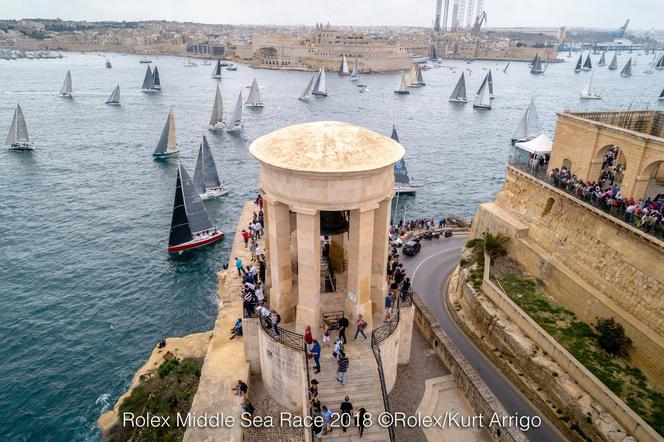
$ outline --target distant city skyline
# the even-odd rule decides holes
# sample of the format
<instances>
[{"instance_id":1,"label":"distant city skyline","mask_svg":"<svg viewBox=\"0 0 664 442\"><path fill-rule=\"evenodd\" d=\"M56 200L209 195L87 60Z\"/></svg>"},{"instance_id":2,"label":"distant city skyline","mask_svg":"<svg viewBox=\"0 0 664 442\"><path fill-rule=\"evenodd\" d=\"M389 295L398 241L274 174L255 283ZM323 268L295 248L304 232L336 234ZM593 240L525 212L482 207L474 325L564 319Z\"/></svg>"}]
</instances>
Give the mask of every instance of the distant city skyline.
<instances>
[{"instance_id":1,"label":"distant city skyline","mask_svg":"<svg viewBox=\"0 0 664 442\"><path fill-rule=\"evenodd\" d=\"M322 2L303 0L165 0L155 2L138 2L131 0L115 0L110 2L95 0L0 0L2 19L41 18L61 18L65 20L86 20L91 21L114 20L158 20L187 21L214 24L285 25L310 24L317 22L329 22L334 25L369 26L432 26L435 12L435 0L341 0ZM486 27L582 27L616 29L630 17L630 29L664 28L661 18L664 14L664 3L650 0L543 0L536 2L530 0L485 0L484 7L488 17ZM450 18L453 0L450 0Z\"/></svg>"}]
</instances>

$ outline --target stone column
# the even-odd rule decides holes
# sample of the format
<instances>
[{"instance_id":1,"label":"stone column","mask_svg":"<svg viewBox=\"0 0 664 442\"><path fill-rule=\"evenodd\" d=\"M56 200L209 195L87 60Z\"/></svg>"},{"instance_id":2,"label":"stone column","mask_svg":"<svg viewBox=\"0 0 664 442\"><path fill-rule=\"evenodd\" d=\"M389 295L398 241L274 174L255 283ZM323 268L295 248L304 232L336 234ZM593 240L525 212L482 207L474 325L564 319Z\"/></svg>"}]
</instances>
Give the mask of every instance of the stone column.
<instances>
[{"instance_id":1,"label":"stone column","mask_svg":"<svg viewBox=\"0 0 664 442\"><path fill-rule=\"evenodd\" d=\"M292 208L297 214L297 225L298 281L298 299L296 319L296 330L300 333L304 331L305 326L310 325L313 331L319 326L320 320L320 261L321 257L320 236L320 214L317 210L304 208Z\"/></svg>"},{"instance_id":2,"label":"stone column","mask_svg":"<svg viewBox=\"0 0 664 442\"><path fill-rule=\"evenodd\" d=\"M371 299L374 311L380 311L383 305L387 287L386 278L387 255L389 251L388 239L391 197L380 202L378 208L374 210L373 249L372 253L371 278Z\"/></svg>"},{"instance_id":3,"label":"stone column","mask_svg":"<svg viewBox=\"0 0 664 442\"><path fill-rule=\"evenodd\" d=\"M275 309L281 315L284 322L292 321L294 298L292 291L292 282L290 248L290 228L289 209L288 205L280 203L265 195L266 221L267 241L269 245L269 260L268 265L270 269L270 307Z\"/></svg>"},{"instance_id":4,"label":"stone column","mask_svg":"<svg viewBox=\"0 0 664 442\"><path fill-rule=\"evenodd\" d=\"M357 319L358 314L362 314L364 319L368 324L368 329L373 329L371 295L372 265L373 246L374 214L375 205L350 211L348 250L348 292L345 302L345 311L351 322Z\"/></svg>"}]
</instances>

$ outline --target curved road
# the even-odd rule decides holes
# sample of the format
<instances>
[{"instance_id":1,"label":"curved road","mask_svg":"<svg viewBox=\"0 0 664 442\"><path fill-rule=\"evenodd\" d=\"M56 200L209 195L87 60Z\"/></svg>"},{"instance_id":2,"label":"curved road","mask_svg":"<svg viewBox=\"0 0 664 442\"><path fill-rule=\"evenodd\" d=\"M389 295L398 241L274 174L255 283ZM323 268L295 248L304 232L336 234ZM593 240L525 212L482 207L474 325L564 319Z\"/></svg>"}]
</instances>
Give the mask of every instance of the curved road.
<instances>
[{"instance_id":1,"label":"curved road","mask_svg":"<svg viewBox=\"0 0 664 442\"><path fill-rule=\"evenodd\" d=\"M542 441L561 441L565 440L519 392L481 352L456 324L449 314L441 296L443 286L458 263L462 247L468 239L467 235L456 235L450 238L427 241L423 240L421 252L415 257L401 255L400 259L412 281L414 290L436 318L449 337L456 345L501 403L510 415L528 416L539 415L542 419L542 425L538 428L532 428L524 434L531 440Z\"/></svg>"}]
</instances>

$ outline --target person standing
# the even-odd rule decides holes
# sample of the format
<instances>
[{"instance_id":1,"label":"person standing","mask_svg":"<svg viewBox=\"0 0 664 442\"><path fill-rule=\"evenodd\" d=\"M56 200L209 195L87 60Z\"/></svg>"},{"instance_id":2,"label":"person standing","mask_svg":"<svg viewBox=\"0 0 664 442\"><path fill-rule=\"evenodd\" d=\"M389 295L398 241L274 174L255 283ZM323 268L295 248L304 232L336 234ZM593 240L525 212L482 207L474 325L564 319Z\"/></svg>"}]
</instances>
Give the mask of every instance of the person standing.
<instances>
[{"instance_id":1,"label":"person standing","mask_svg":"<svg viewBox=\"0 0 664 442\"><path fill-rule=\"evenodd\" d=\"M346 381L346 377L349 364L349 360L346 356L343 350L339 355L337 363L337 380L343 384L341 385L345 385Z\"/></svg>"},{"instance_id":2,"label":"person standing","mask_svg":"<svg viewBox=\"0 0 664 442\"><path fill-rule=\"evenodd\" d=\"M340 404L341 417L340 419L343 432L346 432L346 427L350 424L351 418L351 412L353 408L352 404L349 399L349 396L345 396L344 401Z\"/></svg>"},{"instance_id":3,"label":"person standing","mask_svg":"<svg viewBox=\"0 0 664 442\"><path fill-rule=\"evenodd\" d=\"M321 416L323 417L323 434L331 433L332 429L330 425L332 416L332 411L327 408L327 407L323 405L322 408Z\"/></svg>"},{"instance_id":4,"label":"person standing","mask_svg":"<svg viewBox=\"0 0 664 442\"><path fill-rule=\"evenodd\" d=\"M366 341L367 337L364 331L367 325L367 323L363 318L363 317L360 313L356 322L356 332L354 338L353 336L353 340L357 339L358 334L362 334Z\"/></svg>"},{"instance_id":5,"label":"person standing","mask_svg":"<svg viewBox=\"0 0 664 442\"><path fill-rule=\"evenodd\" d=\"M304 339L307 349L310 353L313 346L313 337L312 333L311 328L308 324L305 328Z\"/></svg>"},{"instance_id":6,"label":"person standing","mask_svg":"<svg viewBox=\"0 0 664 442\"><path fill-rule=\"evenodd\" d=\"M392 312L393 303L393 299L390 293L388 293L385 298L385 321L389 320L391 316Z\"/></svg>"},{"instance_id":7,"label":"person standing","mask_svg":"<svg viewBox=\"0 0 664 442\"><path fill-rule=\"evenodd\" d=\"M246 273L244 270L242 258L236 257L235 260L235 265L238 272L238 276L242 276L243 273L247 274Z\"/></svg>"},{"instance_id":8,"label":"person standing","mask_svg":"<svg viewBox=\"0 0 664 442\"><path fill-rule=\"evenodd\" d=\"M409 297L408 296L411 286L411 282L409 277L406 277L404 281L402 282L400 290L401 294L401 300L405 300Z\"/></svg>"},{"instance_id":9,"label":"person standing","mask_svg":"<svg viewBox=\"0 0 664 442\"><path fill-rule=\"evenodd\" d=\"M315 363L314 370L314 374L318 374L320 371L320 363L321 347L317 340L313 339L313 345L311 351L312 356Z\"/></svg>"},{"instance_id":10,"label":"person standing","mask_svg":"<svg viewBox=\"0 0 664 442\"><path fill-rule=\"evenodd\" d=\"M323 344L330 341L330 334L329 325L325 321L322 326L320 326L321 331L322 329L322 340Z\"/></svg>"},{"instance_id":11,"label":"person standing","mask_svg":"<svg viewBox=\"0 0 664 442\"><path fill-rule=\"evenodd\" d=\"M247 230L243 229L241 232L244 241L245 247L246 249L247 247L249 242L250 234Z\"/></svg>"},{"instance_id":12,"label":"person standing","mask_svg":"<svg viewBox=\"0 0 664 442\"><path fill-rule=\"evenodd\" d=\"M345 331L348 326L349 326L349 322L347 318L343 317L342 317L337 321L339 330L339 338L342 339L344 345L348 341L346 340Z\"/></svg>"},{"instance_id":13,"label":"person standing","mask_svg":"<svg viewBox=\"0 0 664 442\"><path fill-rule=\"evenodd\" d=\"M279 325L281 321L281 318L279 314L276 310L272 309L271 312L270 318L273 325L273 329L274 329L276 335L279 336L280 334L280 330Z\"/></svg>"},{"instance_id":14,"label":"person standing","mask_svg":"<svg viewBox=\"0 0 664 442\"><path fill-rule=\"evenodd\" d=\"M363 435L363 432L365 428L365 417L366 413L367 413L365 408L360 408L356 416L356 425L358 429L360 439Z\"/></svg>"}]
</instances>

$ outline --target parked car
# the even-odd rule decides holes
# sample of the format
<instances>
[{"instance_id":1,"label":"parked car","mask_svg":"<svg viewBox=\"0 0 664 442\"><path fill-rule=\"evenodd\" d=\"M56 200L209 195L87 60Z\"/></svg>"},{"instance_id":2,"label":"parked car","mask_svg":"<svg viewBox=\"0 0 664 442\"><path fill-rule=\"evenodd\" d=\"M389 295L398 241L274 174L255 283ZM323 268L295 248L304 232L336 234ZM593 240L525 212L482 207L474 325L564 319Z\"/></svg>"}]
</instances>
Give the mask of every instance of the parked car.
<instances>
[{"instance_id":1,"label":"parked car","mask_svg":"<svg viewBox=\"0 0 664 442\"><path fill-rule=\"evenodd\" d=\"M419 253L421 249L421 245L419 239L413 239L406 242L403 247L403 252L405 255L414 256L418 253Z\"/></svg>"},{"instance_id":2,"label":"parked car","mask_svg":"<svg viewBox=\"0 0 664 442\"><path fill-rule=\"evenodd\" d=\"M400 247L403 245L402 241L399 237L399 236L395 234L391 234L389 239L389 243L391 246Z\"/></svg>"}]
</instances>

